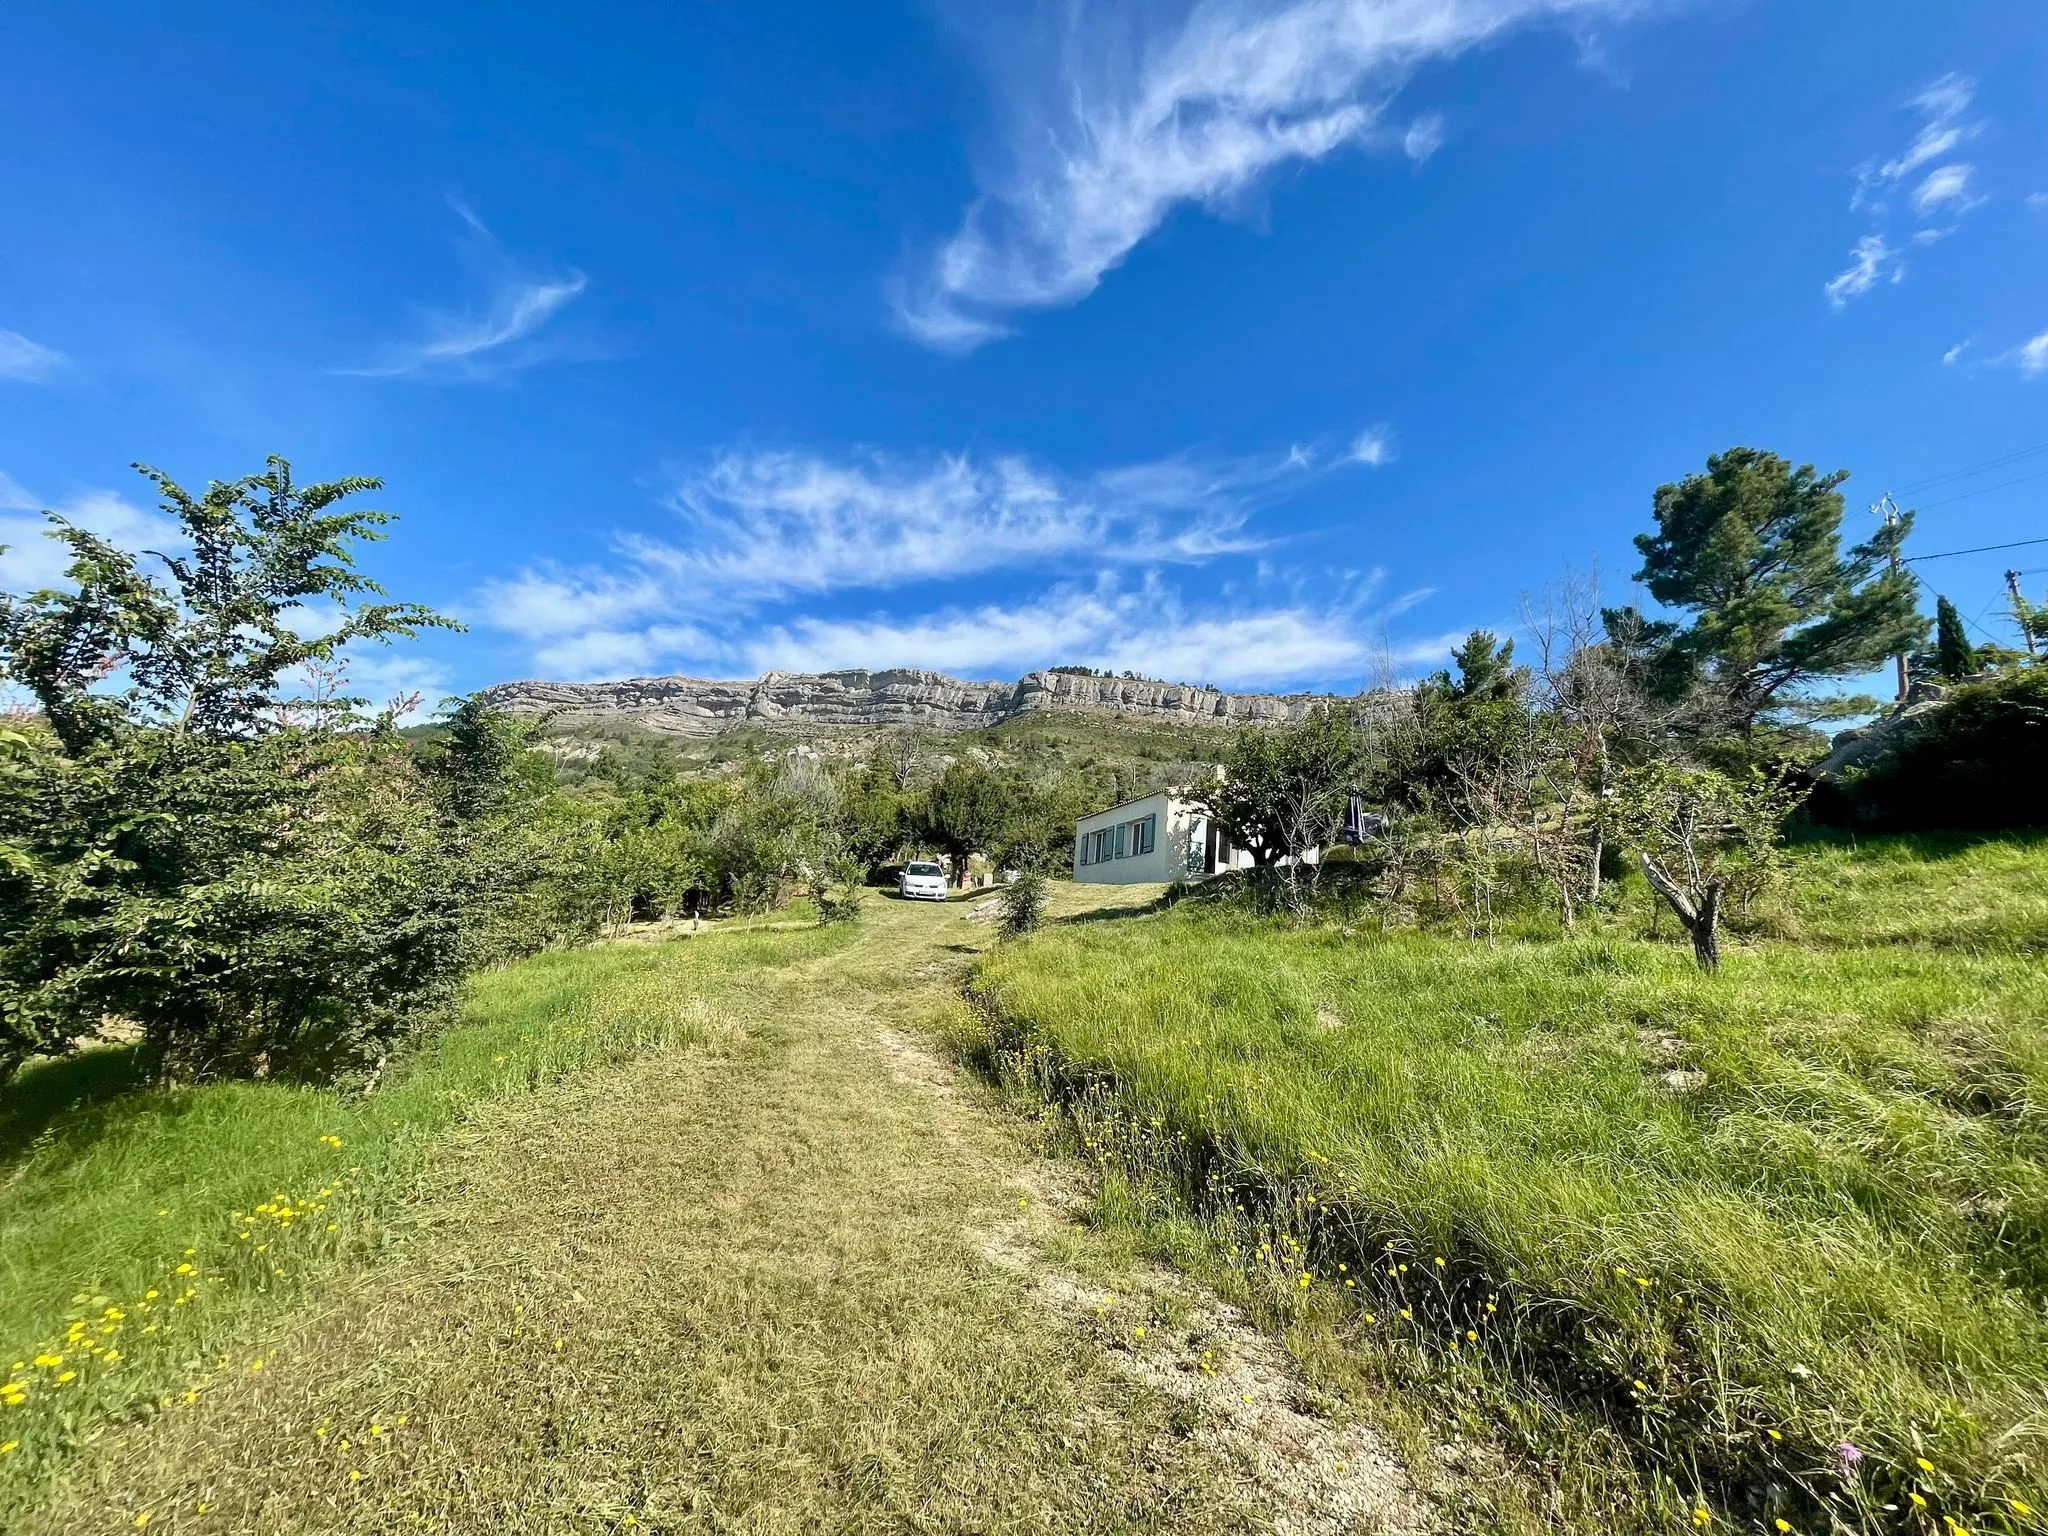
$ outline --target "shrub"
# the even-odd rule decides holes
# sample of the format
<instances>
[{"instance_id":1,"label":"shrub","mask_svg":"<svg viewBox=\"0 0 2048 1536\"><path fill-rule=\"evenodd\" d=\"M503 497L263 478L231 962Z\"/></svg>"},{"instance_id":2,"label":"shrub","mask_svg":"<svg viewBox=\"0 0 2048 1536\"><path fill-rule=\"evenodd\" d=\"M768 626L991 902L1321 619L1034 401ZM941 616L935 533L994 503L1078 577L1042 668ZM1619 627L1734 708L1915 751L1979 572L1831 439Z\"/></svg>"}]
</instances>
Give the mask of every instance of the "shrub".
<instances>
[{"instance_id":1,"label":"shrub","mask_svg":"<svg viewBox=\"0 0 2048 1536\"><path fill-rule=\"evenodd\" d=\"M1036 869L1028 869L1019 873L1001 891L1001 933L1006 938L1017 938L1036 930L1043 925L1048 896L1046 877Z\"/></svg>"},{"instance_id":2,"label":"shrub","mask_svg":"<svg viewBox=\"0 0 2048 1536\"><path fill-rule=\"evenodd\" d=\"M814 898L822 925L857 921L861 914L865 871L860 861L851 855L841 854L826 860L823 878L818 883Z\"/></svg>"},{"instance_id":3,"label":"shrub","mask_svg":"<svg viewBox=\"0 0 2048 1536\"><path fill-rule=\"evenodd\" d=\"M1913 733L1883 757L1816 800L1817 816L1881 831L1996 830L2048 827L2048 668L2030 667L1956 687Z\"/></svg>"}]
</instances>

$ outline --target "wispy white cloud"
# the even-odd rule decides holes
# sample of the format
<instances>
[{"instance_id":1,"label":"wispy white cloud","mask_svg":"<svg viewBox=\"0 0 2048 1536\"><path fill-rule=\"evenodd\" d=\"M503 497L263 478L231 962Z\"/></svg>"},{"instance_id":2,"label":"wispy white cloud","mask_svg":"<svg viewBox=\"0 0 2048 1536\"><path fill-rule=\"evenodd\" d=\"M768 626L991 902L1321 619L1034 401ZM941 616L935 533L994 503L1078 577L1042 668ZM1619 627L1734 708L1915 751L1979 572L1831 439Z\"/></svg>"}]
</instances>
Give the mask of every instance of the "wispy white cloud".
<instances>
[{"instance_id":1,"label":"wispy white cloud","mask_svg":"<svg viewBox=\"0 0 2048 1536\"><path fill-rule=\"evenodd\" d=\"M1003 81L1016 107L1007 126L1005 157L950 238L895 281L890 299L908 333L934 347L961 352L1009 332L1013 312L1078 302L1182 203L1224 208L1284 164L1320 161L1348 144L1396 143L1421 160L1441 142L1442 122L1424 117L1402 133L1380 128L1390 101L1423 64L1457 55L1521 24L1570 15L1635 10L1637 0L1184 0L1176 5L1132 3L1066 10L1058 59L1033 78Z\"/></svg>"},{"instance_id":2,"label":"wispy white cloud","mask_svg":"<svg viewBox=\"0 0 2048 1536\"><path fill-rule=\"evenodd\" d=\"M348 652L344 665L340 691L345 696L362 698L372 713L390 707L400 725L416 723L431 717L451 691L449 671L435 659L385 648L368 648Z\"/></svg>"},{"instance_id":3,"label":"wispy white cloud","mask_svg":"<svg viewBox=\"0 0 2048 1536\"><path fill-rule=\"evenodd\" d=\"M1959 360L1970 345L1970 341L1966 339L1957 343L1943 353L1941 360L1944 365L1953 365Z\"/></svg>"},{"instance_id":4,"label":"wispy white cloud","mask_svg":"<svg viewBox=\"0 0 2048 1536\"><path fill-rule=\"evenodd\" d=\"M2048 331L2044 331L2016 349L2016 359L2022 372L2030 376L2038 376L2048 371Z\"/></svg>"},{"instance_id":5,"label":"wispy white cloud","mask_svg":"<svg viewBox=\"0 0 2048 1536\"><path fill-rule=\"evenodd\" d=\"M13 330L0 329L0 380L27 383L45 382L61 370L68 361L63 354Z\"/></svg>"},{"instance_id":6,"label":"wispy white cloud","mask_svg":"<svg viewBox=\"0 0 2048 1536\"><path fill-rule=\"evenodd\" d=\"M1914 191L1912 200L1915 211L1923 217L1936 210L1953 207L1962 212L1975 206L1983 200L1972 196L1971 189L1974 167L1966 163L1955 163L1938 168L1929 174Z\"/></svg>"},{"instance_id":7,"label":"wispy white cloud","mask_svg":"<svg viewBox=\"0 0 2048 1536\"><path fill-rule=\"evenodd\" d=\"M808 452L726 452L680 480L669 499L686 532L681 539L626 534L617 541L624 569L582 573L541 566L484 589L479 600L493 625L555 645L570 635L624 632L631 621L679 609L730 614L777 600L849 590L884 590L1005 570L1081 564L1085 567L1196 564L1258 546L1244 528L1250 509L1287 479L1310 471L1307 457L1207 462L1184 456L1113 469L1083 479L1061 476L1020 456L945 455L917 460L874 454L835 459Z\"/></svg>"},{"instance_id":8,"label":"wispy white cloud","mask_svg":"<svg viewBox=\"0 0 2048 1536\"><path fill-rule=\"evenodd\" d=\"M656 624L637 629L597 629L561 636L534 651L535 666L550 679L570 681L600 680L653 673L666 658L707 658L725 656L730 648L696 626Z\"/></svg>"},{"instance_id":9,"label":"wispy white cloud","mask_svg":"<svg viewBox=\"0 0 2048 1536\"><path fill-rule=\"evenodd\" d=\"M0 472L0 566L0 589L24 593L62 584L71 558L67 547L48 536L52 526L42 512L47 505L12 478ZM171 551L183 547L179 526L155 511L142 508L111 491L91 490L77 494L50 508L74 524L105 537L123 548Z\"/></svg>"},{"instance_id":10,"label":"wispy white cloud","mask_svg":"<svg viewBox=\"0 0 2048 1536\"><path fill-rule=\"evenodd\" d=\"M2037 212L2048 212L2048 192L2037 192L2027 194L2025 201L2026 206L2031 210Z\"/></svg>"},{"instance_id":11,"label":"wispy white cloud","mask_svg":"<svg viewBox=\"0 0 2048 1536\"><path fill-rule=\"evenodd\" d=\"M1280 686L1360 678L1375 657L1376 617L1363 606L1370 587L1329 604L1189 609L1176 592L1153 579L1132 587L1109 578L1090 586L1060 586L1024 602L948 609L903 620L890 616L853 620L802 619L771 628L742 647L739 656L748 670L818 671L852 667L919 666L974 676L1012 677L1049 664L1077 664L1149 676L1241 687Z\"/></svg>"},{"instance_id":12,"label":"wispy white cloud","mask_svg":"<svg viewBox=\"0 0 2048 1536\"><path fill-rule=\"evenodd\" d=\"M1351 443L1348 456L1351 462L1377 468L1392 462L1395 456L1395 445L1392 429L1383 423L1361 431Z\"/></svg>"},{"instance_id":13,"label":"wispy white cloud","mask_svg":"<svg viewBox=\"0 0 2048 1536\"><path fill-rule=\"evenodd\" d=\"M548 359L553 353L536 338L549 321L588 287L585 273L572 269L542 275L514 261L470 207L459 201L451 204L470 232L461 249L477 285L477 293L461 311L422 309L416 339L391 346L379 360L363 365L334 369L335 373L365 377L415 377L477 380L498 377Z\"/></svg>"},{"instance_id":14,"label":"wispy white cloud","mask_svg":"<svg viewBox=\"0 0 2048 1536\"><path fill-rule=\"evenodd\" d=\"M694 667L725 676L853 665L917 665L965 672L1070 662L1243 681L1332 676L1365 654L1363 606L1377 575L1262 576L1244 590L1228 582L1198 609L1188 609L1161 573L1251 555L1269 546L1247 529L1251 510L1306 477L1389 460L1392 433L1378 426L1346 446L1296 445L1284 455L1221 461L1180 455L1076 478L1017 456L827 456L790 452L725 452L679 480L669 502L688 530L683 538L621 537L610 563L576 570L540 565L479 589L467 615L525 641L540 674L578 679ZM938 592L866 617L821 617L815 600L835 594L883 594L915 588ZM1016 591L1020 574L1028 596L954 607L944 597L969 582L982 591ZM1384 606L1382 621L1425 593Z\"/></svg>"},{"instance_id":15,"label":"wispy white cloud","mask_svg":"<svg viewBox=\"0 0 2048 1536\"><path fill-rule=\"evenodd\" d=\"M1904 275L1903 263L1881 235L1873 234L1861 238L1852 252L1851 265L1823 285L1828 302L1836 309L1842 309L1850 299L1866 293L1882 278L1897 283Z\"/></svg>"},{"instance_id":16,"label":"wispy white cloud","mask_svg":"<svg viewBox=\"0 0 2048 1536\"><path fill-rule=\"evenodd\" d=\"M1958 160L1936 165L1982 131L1982 121L1964 121L1974 99L1975 85L1971 77L1949 72L1921 90L1904 105L1922 118L1921 126L1905 150L1887 160L1869 159L1856 168L1851 208L1868 214L1873 229L1857 244L1852 265L1822 286L1830 305L1841 310L1850 299L1868 292L1881 279L1899 282L1905 271L1884 232L1892 217L1891 196L1917 177L1906 198L1913 216L1924 219L1937 214L1956 221L1986 200L1974 191L1975 166ZM1917 229L1908 237L1914 246L1931 246L1956 232L1958 221L1942 226Z\"/></svg>"},{"instance_id":17,"label":"wispy white cloud","mask_svg":"<svg viewBox=\"0 0 2048 1536\"><path fill-rule=\"evenodd\" d=\"M1443 144L1445 137L1445 124L1441 114L1431 113L1416 118L1402 138L1402 150L1414 161L1427 162Z\"/></svg>"}]
</instances>

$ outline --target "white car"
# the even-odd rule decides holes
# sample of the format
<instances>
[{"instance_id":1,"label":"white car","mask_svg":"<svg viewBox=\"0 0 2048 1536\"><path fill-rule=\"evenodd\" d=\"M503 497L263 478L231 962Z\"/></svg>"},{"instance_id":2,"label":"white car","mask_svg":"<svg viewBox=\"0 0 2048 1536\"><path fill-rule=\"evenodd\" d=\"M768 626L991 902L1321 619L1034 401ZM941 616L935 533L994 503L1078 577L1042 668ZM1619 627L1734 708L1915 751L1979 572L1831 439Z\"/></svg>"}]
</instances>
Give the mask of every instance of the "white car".
<instances>
[{"instance_id":1,"label":"white car","mask_svg":"<svg viewBox=\"0 0 2048 1536\"><path fill-rule=\"evenodd\" d=\"M911 862L905 866L899 881L899 895L906 900L925 899L943 902L947 900L947 883L945 873L939 864L931 862Z\"/></svg>"}]
</instances>

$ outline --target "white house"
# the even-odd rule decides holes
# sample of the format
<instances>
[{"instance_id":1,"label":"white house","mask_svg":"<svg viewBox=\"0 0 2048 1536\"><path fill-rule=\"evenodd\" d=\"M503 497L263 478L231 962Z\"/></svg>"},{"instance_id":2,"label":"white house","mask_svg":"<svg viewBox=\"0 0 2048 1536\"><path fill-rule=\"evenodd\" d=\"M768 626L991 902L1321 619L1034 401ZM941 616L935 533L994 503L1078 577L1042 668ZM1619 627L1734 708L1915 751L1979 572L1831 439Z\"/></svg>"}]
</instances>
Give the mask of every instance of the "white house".
<instances>
[{"instance_id":1,"label":"white house","mask_svg":"<svg viewBox=\"0 0 2048 1536\"><path fill-rule=\"evenodd\" d=\"M1074 879L1081 882L1118 884L1159 883L1201 878L1226 870L1252 867L1250 854L1231 847L1227 836L1211 820L1200 803L1187 798L1183 791L1163 790L1082 818L1077 825Z\"/></svg>"}]
</instances>

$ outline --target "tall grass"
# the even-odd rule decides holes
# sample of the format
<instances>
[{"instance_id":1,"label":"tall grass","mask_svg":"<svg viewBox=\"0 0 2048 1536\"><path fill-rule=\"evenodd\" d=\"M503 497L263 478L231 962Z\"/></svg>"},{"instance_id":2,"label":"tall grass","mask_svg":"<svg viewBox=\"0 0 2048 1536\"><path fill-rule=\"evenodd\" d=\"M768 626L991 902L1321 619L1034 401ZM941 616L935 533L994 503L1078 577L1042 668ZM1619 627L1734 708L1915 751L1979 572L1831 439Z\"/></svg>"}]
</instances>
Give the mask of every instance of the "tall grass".
<instances>
[{"instance_id":1,"label":"tall grass","mask_svg":"<svg viewBox=\"0 0 2048 1536\"><path fill-rule=\"evenodd\" d=\"M2048 1046L2048 971L2035 940L2048 851L2041 842L1939 847L1922 840L1803 849L1791 924L1809 939L1736 948L1719 976L1701 975L1675 948L1616 933L1492 946L1415 932L1365 938L1287 930L1209 909L1053 932L984 961L979 980L1001 1058L1055 1099L1079 1107L1083 1136L1100 1156L1170 1182L1200 1212L1267 1228L1240 1249L1250 1262L1301 1270L1301 1286L1346 1286L1375 1327L1469 1365L1477 1355L1526 1394L1618 1435L1646 1476L1709 1524L1727 1517L1876 1528L2035 1529L2048 1447Z\"/></svg>"},{"instance_id":2,"label":"tall grass","mask_svg":"<svg viewBox=\"0 0 2048 1536\"><path fill-rule=\"evenodd\" d=\"M0 1483L48 1465L106 1414L161 1412L193 1399L225 1371L260 1368L260 1358L220 1353L264 1312L359 1261L386 1242L429 1150L471 1106L645 1051L716 1042L722 1032L708 982L745 986L748 973L845 942L815 931L722 934L663 949L621 945L547 954L475 979L462 1021L392 1068L380 1089L367 1095L276 1083L228 1083L166 1093L140 1088L131 1051L110 1048L32 1066L0 1094L0 1368L11 1366L0 1399Z\"/></svg>"}]
</instances>

